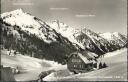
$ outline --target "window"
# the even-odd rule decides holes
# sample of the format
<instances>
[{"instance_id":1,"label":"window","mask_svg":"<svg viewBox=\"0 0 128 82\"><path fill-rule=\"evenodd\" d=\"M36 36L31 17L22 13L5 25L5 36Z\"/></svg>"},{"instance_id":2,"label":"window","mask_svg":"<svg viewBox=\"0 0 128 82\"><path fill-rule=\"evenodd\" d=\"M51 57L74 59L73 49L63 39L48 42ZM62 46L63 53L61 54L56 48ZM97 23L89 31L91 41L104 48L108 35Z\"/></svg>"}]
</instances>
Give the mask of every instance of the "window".
<instances>
[{"instance_id":1,"label":"window","mask_svg":"<svg viewBox=\"0 0 128 82\"><path fill-rule=\"evenodd\" d=\"M72 59L72 62L74 62L74 59Z\"/></svg>"},{"instance_id":2,"label":"window","mask_svg":"<svg viewBox=\"0 0 128 82\"><path fill-rule=\"evenodd\" d=\"M74 69L75 68L79 65L74 65Z\"/></svg>"},{"instance_id":3,"label":"window","mask_svg":"<svg viewBox=\"0 0 128 82\"><path fill-rule=\"evenodd\" d=\"M76 65L73 66L76 67Z\"/></svg>"},{"instance_id":4,"label":"window","mask_svg":"<svg viewBox=\"0 0 128 82\"><path fill-rule=\"evenodd\" d=\"M81 60L79 59L72 59L72 62L81 62Z\"/></svg>"},{"instance_id":5,"label":"window","mask_svg":"<svg viewBox=\"0 0 128 82\"><path fill-rule=\"evenodd\" d=\"M74 57L77 57L77 54L73 54Z\"/></svg>"},{"instance_id":6,"label":"window","mask_svg":"<svg viewBox=\"0 0 128 82\"><path fill-rule=\"evenodd\" d=\"M80 58L78 61L81 62Z\"/></svg>"},{"instance_id":7,"label":"window","mask_svg":"<svg viewBox=\"0 0 128 82\"><path fill-rule=\"evenodd\" d=\"M81 65L78 66L81 68Z\"/></svg>"},{"instance_id":8,"label":"window","mask_svg":"<svg viewBox=\"0 0 128 82\"><path fill-rule=\"evenodd\" d=\"M83 68L83 65L81 65L81 68Z\"/></svg>"},{"instance_id":9,"label":"window","mask_svg":"<svg viewBox=\"0 0 128 82\"><path fill-rule=\"evenodd\" d=\"M83 68L83 65L81 64L78 66L81 68Z\"/></svg>"}]
</instances>

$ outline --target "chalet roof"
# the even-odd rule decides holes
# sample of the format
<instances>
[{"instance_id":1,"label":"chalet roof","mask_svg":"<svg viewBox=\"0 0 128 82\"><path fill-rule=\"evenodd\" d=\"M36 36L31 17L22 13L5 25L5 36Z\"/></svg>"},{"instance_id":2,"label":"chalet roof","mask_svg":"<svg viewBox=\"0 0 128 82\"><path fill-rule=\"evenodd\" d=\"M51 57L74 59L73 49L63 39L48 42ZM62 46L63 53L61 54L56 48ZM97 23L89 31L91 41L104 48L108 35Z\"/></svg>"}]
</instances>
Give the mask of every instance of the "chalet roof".
<instances>
[{"instance_id":1,"label":"chalet roof","mask_svg":"<svg viewBox=\"0 0 128 82\"><path fill-rule=\"evenodd\" d=\"M94 58L98 56L98 55L94 53L87 51L86 52L82 52L82 54L86 57L88 58L86 59L96 59Z\"/></svg>"},{"instance_id":2,"label":"chalet roof","mask_svg":"<svg viewBox=\"0 0 128 82\"><path fill-rule=\"evenodd\" d=\"M80 53L78 53L78 55L84 62L85 63L92 63L92 61L88 60L87 57L84 56Z\"/></svg>"},{"instance_id":3,"label":"chalet roof","mask_svg":"<svg viewBox=\"0 0 128 82\"><path fill-rule=\"evenodd\" d=\"M95 59L95 57L93 57L97 55L90 52L86 52L82 53L78 52L73 52L72 54L71 52L71 57L73 54L77 54L84 62L85 63L90 63L94 62L92 63L97 62L93 59ZM92 59L92 60L91 61L91 59Z\"/></svg>"}]
</instances>

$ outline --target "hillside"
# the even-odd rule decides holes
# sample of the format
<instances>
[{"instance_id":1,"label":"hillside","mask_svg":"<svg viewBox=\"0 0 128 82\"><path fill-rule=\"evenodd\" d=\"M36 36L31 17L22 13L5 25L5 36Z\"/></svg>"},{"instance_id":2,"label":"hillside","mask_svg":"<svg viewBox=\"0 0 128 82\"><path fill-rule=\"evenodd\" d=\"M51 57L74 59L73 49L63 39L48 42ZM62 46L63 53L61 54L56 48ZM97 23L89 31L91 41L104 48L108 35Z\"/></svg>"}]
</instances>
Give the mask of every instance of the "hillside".
<instances>
[{"instance_id":1,"label":"hillside","mask_svg":"<svg viewBox=\"0 0 128 82\"><path fill-rule=\"evenodd\" d=\"M56 76L53 74L49 75L49 78L48 75L45 79L48 81L52 81L50 80L57 81L127 81L127 50L126 48L124 49L119 50L109 53L107 53L104 57L104 58L98 60L104 62L109 66L106 68L104 68L99 70L95 70L87 73L76 74L74 75L66 73L68 74L68 76L64 77L63 76L61 77L58 77L62 75L61 74L57 76Z\"/></svg>"},{"instance_id":2,"label":"hillside","mask_svg":"<svg viewBox=\"0 0 128 82\"><path fill-rule=\"evenodd\" d=\"M73 44L77 44L80 47L85 50L85 49L90 51L99 55L99 56L105 54L105 53L114 51L118 49L126 47L127 43L127 37L124 35L120 33L116 32L110 33L112 32L102 33L97 33L85 27L82 27L82 29L75 29L74 27L68 26L68 25L64 23L59 21L60 20L56 20L52 21L52 23L48 24L59 33L63 35L63 36L68 38Z\"/></svg>"},{"instance_id":3,"label":"hillside","mask_svg":"<svg viewBox=\"0 0 128 82\"><path fill-rule=\"evenodd\" d=\"M17 69L21 72L18 74L13 75L15 76L16 81L26 81L33 80L37 80L39 74L43 71L49 70L51 69L58 70L60 69L57 69L62 67L62 65L57 63L57 62L39 59L27 56L21 55L23 54L18 54L14 56L9 56L8 52L5 48L5 50L2 50L1 53L1 65L5 66L3 67L19 68Z\"/></svg>"},{"instance_id":4,"label":"hillside","mask_svg":"<svg viewBox=\"0 0 128 82\"><path fill-rule=\"evenodd\" d=\"M49 60L56 61L63 64L66 64L66 61L70 53L74 52L75 51L83 51L87 50L94 53L98 55L98 57L99 57L104 54L110 52L126 47L127 43L127 39L125 35L122 34L117 32L111 33L99 33L101 34L91 31L93 30L88 29L85 27L81 29L76 29L69 26L64 23L63 23L58 20L53 21L51 24L48 24L40 19L36 17L31 15L32 14L27 13L21 9L17 9L17 10L6 12L0 15L0 22L1 38L2 38L1 42L0 46L1 44L2 49L8 49L8 51L14 50L16 54L17 51L23 55L27 54L29 56L37 58Z\"/></svg>"},{"instance_id":5,"label":"hillside","mask_svg":"<svg viewBox=\"0 0 128 82\"><path fill-rule=\"evenodd\" d=\"M67 57L69 53L70 53L77 50L76 49L68 39L64 37L60 34L59 34L47 24L34 16L30 15L31 14L25 13L22 9L19 9L1 14L0 23L1 28L0 29L2 33L1 34L2 40L1 45L3 49L7 49L10 51L11 49L15 50L15 54L17 52L19 52L24 55L25 54L29 55L29 56L38 58L43 59L52 60L56 61L60 63L65 63ZM23 20L26 19L25 21Z\"/></svg>"},{"instance_id":6,"label":"hillside","mask_svg":"<svg viewBox=\"0 0 128 82\"><path fill-rule=\"evenodd\" d=\"M1 41L0 45L1 49L1 64L6 67L17 68L20 72L19 74L15 74L15 79L18 81L22 81L35 80L37 79L40 72L52 69L60 71L58 71L49 75L48 77L44 78L44 80L50 80L49 77L54 77L51 79L55 80L62 81L74 81L79 80L83 81L98 80L126 80L127 74L126 75L127 69L127 49L125 48L128 44L126 35L116 32L98 33L91 30L85 27L82 27L82 29L75 29L75 27L68 26L68 25L58 20L53 21L50 25L45 21L43 21L40 19L28 13L21 9L18 9L13 11L7 12L0 14L0 25L1 37L0 35ZM103 69L93 71L88 73L78 74L75 75L71 74L64 64L66 64L69 56L71 52L75 52L78 51L82 54L82 52L86 51L93 54L93 55L90 54L91 57L94 57L94 60L98 60L107 63L108 67ZM105 77L110 76L114 76L114 78L108 78L110 79L104 78L105 79L99 78L92 78L96 76L101 76ZM115 79L115 77L117 78L119 79ZM124 68L123 70L121 69Z\"/></svg>"}]
</instances>

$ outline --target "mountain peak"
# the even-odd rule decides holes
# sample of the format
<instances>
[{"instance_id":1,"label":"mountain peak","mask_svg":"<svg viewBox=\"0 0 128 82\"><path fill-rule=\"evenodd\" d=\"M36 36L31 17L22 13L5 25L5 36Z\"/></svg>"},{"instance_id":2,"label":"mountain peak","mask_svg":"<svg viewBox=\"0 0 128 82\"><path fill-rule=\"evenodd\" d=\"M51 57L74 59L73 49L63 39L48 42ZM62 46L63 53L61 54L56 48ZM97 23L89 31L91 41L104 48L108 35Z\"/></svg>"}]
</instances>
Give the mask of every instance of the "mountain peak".
<instances>
[{"instance_id":1,"label":"mountain peak","mask_svg":"<svg viewBox=\"0 0 128 82\"><path fill-rule=\"evenodd\" d=\"M64 23L59 21L60 20L53 20L52 23L53 25L55 23L61 26L62 27L68 27L68 25Z\"/></svg>"},{"instance_id":2,"label":"mountain peak","mask_svg":"<svg viewBox=\"0 0 128 82\"><path fill-rule=\"evenodd\" d=\"M6 13L1 14L1 17L11 16L10 17L13 15L19 15L24 14L24 12L22 8L18 9L8 12L4 12Z\"/></svg>"},{"instance_id":3,"label":"mountain peak","mask_svg":"<svg viewBox=\"0 0 128 82\"><path fill-rule=\"evenodd\" d=\"M21 9L17 9L9 12L4 12L6 13L1 14L1 18L2 18L4 22L8 23L13 26L13 25L22 26L20 27L27 26L34 26L32 25L36 23L36 21L34 21L34 16L31 16L31 15L24 12L23 9L19 8ZM25 21L24 22L24 20L25 20ZM39 24L38 25L39 27Z\"/></svg>"},{"instance_id":4,"label":"mountain peak","mask_svg":"<svg viewBox=\"0 0 128 82\"><path fill-rule=\"evenodd\" d=\"M113 32L112 34L116 35L117 36L121 33L117 32Z\"/></svg>"},{"instance_id":5,"label":"mountain peak","mask_svg":"<svg viewBox=\"0 0 128 82\"><path fill-rule=\"evenodd\" d=\"M60 20L53 20L51 24L50 25L53 29L63 31L65 32L66 31L70 28L69 27L68 25L64 23L59 21Z\"/></svg>"},{"instance_id":6,"label":"mountain peak","mask_svg":"<svg viewBox=\"0 0 128 82\"><path fill-rule=\"evenodd\" d=\"M25 11L21 8L20 8L18 9L17 9L11 12L23 12Z\"/></svg>"}]
</instances>

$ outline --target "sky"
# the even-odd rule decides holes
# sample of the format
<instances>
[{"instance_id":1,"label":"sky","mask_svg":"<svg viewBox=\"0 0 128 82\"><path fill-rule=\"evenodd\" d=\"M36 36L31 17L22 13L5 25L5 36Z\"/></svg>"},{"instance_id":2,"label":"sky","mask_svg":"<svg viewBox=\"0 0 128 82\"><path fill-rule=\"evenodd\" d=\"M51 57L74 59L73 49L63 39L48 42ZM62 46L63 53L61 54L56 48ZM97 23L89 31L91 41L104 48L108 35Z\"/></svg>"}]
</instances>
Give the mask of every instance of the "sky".
<instances>
[{"instance_id":1,"label":"sky","mask_svg":"<svg viewBox=\"0 0 128 82\"><path fill-rule=\"evenodd\" d=\"M58 20L65 23L70 26L74 28L81 28L85 27L92 30L96 32L119 32L125 34L127 33L127 0L1 0L1 13L7 12L21 8L26 12L31 14L43 20L44 21L49 23L50 22L57 19Z\"/></svg>"}]
</instances>

